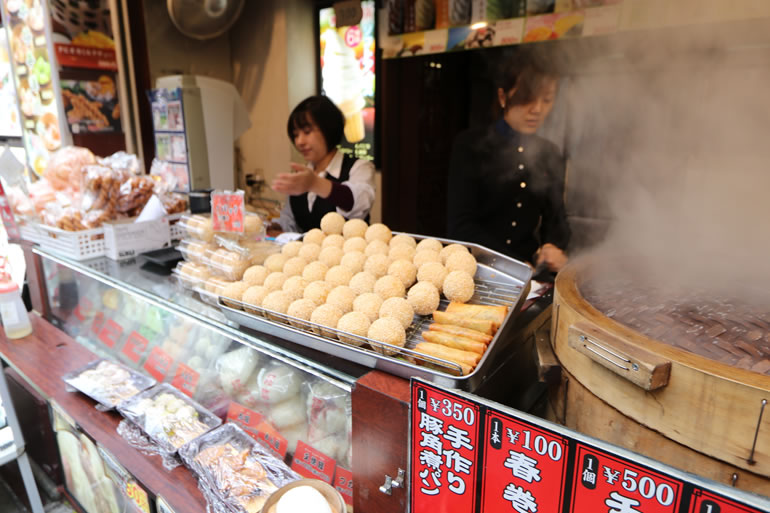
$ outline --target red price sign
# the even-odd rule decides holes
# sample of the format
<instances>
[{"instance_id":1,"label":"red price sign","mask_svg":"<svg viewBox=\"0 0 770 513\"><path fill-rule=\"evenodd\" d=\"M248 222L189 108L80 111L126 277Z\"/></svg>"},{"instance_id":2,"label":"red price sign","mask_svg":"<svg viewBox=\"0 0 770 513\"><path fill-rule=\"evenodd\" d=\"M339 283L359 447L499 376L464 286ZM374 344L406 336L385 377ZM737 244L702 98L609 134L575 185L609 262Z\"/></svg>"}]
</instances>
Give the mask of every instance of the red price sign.
<instances>
[{"instance_id":1,"label":"red price sign","mask_svg":"<svg viewBox=\"0 0 770 513\"><path fill-rule=\"evenodd\" d=\"M249 409L235 402L231 402L228 408L227 416L227 420L235 423L241 426L249 434L256 439L257 435L256 431L258 426L262 422L263 416L259 413Z\"/></svg>"},{"instance_id":2,"label":"red price sign","mask_svg":"<svg viewBox=\"0 0 770 513\"><path fill-rule=\"evenodd\" d=\"M136 331L132 331L129 335L121 351L129 360L137 364L146 350L149 343L148 340Z\"/></svg>"},{"instance_id":3,"label":"red price sign","mask_svg":"<svg viewBox=\"0 0 770 513\"><path fill-rule=\"evenodd\" d=\"M336 461L300 440L297 445L291 467L295 471L299 474L307 478L318 479L330 484L332 483L333 478L336 465Z\"/></svg>"},{"instance_id":4,"label":"red price sign","mask_svg":"<svg viewBox=\"0 0 770 513\"><path fill-rule=\"evenodd\" d=\"M197 387L200 375L197 371L182 363L180 363L177 368L171 383L174 387L178 389L188 396L192 397Z\"/></svg>"},{"instance_id":5,"label":"red price sign","mask_svg":"<svg viewBox=\"0 0 770 513\"><path fill-rule=\"evenodd\" d=\"M123 333L123 327L111 319L107 319L102 325L98 335L99 340L106 346L110 348L114 347L116 343Z\"/></svg>"},{"instance_id":6,"label":"red price sign","mask_svg":"<svg viewBox=\"0 0 770 513\"><path fill-rule=\"evenodd\" d=\"M173 360L168 354L159 347L154 347L150 353L143 367L149 374L159 382L163 381L170 370Z\"/></svg>"},{"instance_id":7,"label":"red price sign","mask_svg":"<svg viewBox=\"0 0 770 513\"><path fill-rule=\"evenodd\" d=\"M211 194L212 214L212 226L214 231L244 233L244 195L243 191L237 191L232 193L223 193L215 192Z\"/></svg>"},{"instance_id":8,"label":"red price sign","mask_svg":"<svg viewBox=\"0 0 770 513\"><path fill-rule=\"evenodd\" d=\"M412 388L412 439L411 458L412 478L411 511L431 511L472 513L476 511L476 487L478 468L478 452L480 421L480 408L476 404L423 383L419 383Z\"/></svg>"},{"instance_id":9,"label":"red price sign","mask_svg":"<svg viewBox=\"0 0 770 513\"><path fill-rule=\"evenodd\" d=\"M93 334L98 336L101 330L105 318L103 312L99 311L95 315L92 323L91 330Z\"/></svg>"},{"instance_id":10,"label":"red price sign","mask_svg":"<svg viewBox=\"0 0 770 513\"><path fill-rule=\"evenodd\" d=\"M689 513L760 513L764 510L746 506L707 491L696 488L692 493L690 505Z\"/></svg>"},{"instance_id":11,"label":"red price sign","mask_svg":"<svg viewBox=\"0 0 770 513\"><path fill-rule=\"evenodd\" d=\"M20 233L4 191L1 183L0 186L0 218L4 225L9 240L17 240L21 238Z\"/></svg>"},{"instance_id":12,"label":"red price sign","mask_svg":"<svg viewBox=\"0 0 770 513\"><path fill-rule=\"evenodd\" d=\"M514 419L501 413L487 410L485 436L484 474L482 478L482 512L512 511L523 512L548 511L561 511L567 483L567 457L569 440L532 424Z\"/></svg>"},{"instance_id":13,"label":"red price sign","mask_svg":"<svg viewBox=\"0 0 770 513\"><path fill-rule=\"evenodd\" d=\"M682 495L683 483L658 472L639 466L628 461L578 443L575 461L571 512L626 513L636 511L647 513L674 513L679 511Z\"/></svg>"},{"instance_id":14,"label":"red price sign","mask_svg":"<svg viewBox=\"0 0 770 513\"><path fill-rule=\"evenodd\" d=\"M353 475L351 471L340 466L337 466L334 478L333 485L341 494L346 504L353 505Z\"/></svg>"},{"instance_id":15,"label":"red price sign","mask_svg":"<svg viewBox=\"0 0 770 513\"><path fill-rule=\"evenodd\" d=\"M262 442L282 458L285 457L288 447L288 441L269 423L263 420L257 427L257 439Z\"/></svg>"},{"instance_id":16,"label":"red price sign","mask_svg":"<svg viewBox=\"0 0 770 513\"><path fill-rule=\"evenodd\" d=\"M73 311L73 315L81 322L85 321L87 316L91 313L93 308L93 304L87 297L83 297Z\"/></svg>"}]
</instances>

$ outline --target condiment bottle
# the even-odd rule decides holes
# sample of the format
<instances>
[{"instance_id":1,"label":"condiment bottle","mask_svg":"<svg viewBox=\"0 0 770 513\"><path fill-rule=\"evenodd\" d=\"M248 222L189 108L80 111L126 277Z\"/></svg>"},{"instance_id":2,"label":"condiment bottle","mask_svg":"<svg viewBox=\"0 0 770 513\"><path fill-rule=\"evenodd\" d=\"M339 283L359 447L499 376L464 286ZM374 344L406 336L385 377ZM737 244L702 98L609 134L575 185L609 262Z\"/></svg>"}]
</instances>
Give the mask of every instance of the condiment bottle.
<instances>
[{"instance_id":1,"label":"condiment bottle","mask_svg":"<svg viewBox=\"0 0 770 513\"><path fill-rule=\"evenodd\" d=\"M7 281L5 282L0 282L0 314L5 332L6 337L10 339L16 339L24 337L32 333L32 329L27 312L22 300L18 286L14 281Z\"/></svg>"}]
</instances>

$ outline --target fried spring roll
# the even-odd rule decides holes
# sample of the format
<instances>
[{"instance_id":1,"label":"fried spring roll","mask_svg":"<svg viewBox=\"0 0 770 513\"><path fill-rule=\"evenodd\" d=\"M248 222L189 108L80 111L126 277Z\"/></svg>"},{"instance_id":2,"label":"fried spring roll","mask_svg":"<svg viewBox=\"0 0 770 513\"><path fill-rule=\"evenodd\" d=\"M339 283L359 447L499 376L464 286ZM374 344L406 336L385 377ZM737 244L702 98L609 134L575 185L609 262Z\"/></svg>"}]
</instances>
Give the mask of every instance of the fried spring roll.
<instances>
[{"instance_id":1,"label":"fried spring roll","mask_svg":"<svg viewBox=\"0 0 770 513\"><path fill-rule=\"evenodd\" d=\"M464 374L470 373L480 359L480 355L459 350L436 344L425 342L421 342L415 346L414 351L430 356L455 363L461 366Z\"/></svg>"},{"instance_id":2,"label":"fried spring roll","mask_svg":"<svg viewBox=\"0 0 770 513\"><path fill-rule=\"evenodd\" d=\"M438 311L433 311L433 318L436 323L458 326L478 331L488 335L493 335L498 327L495 323L489 320L466 317L457 314Z\"/></svg>"},{"instance_id":3,"label":"fried spring roll","mask_svg":"<svg viewBox=\"0 0 770 513\"><path fill-rule=\"evenodd\" d=\"M486 348L485 344L461 336L440 332L427 330L427 331L423 332L423 337L427 342L439 344L448 347L458 349L483 355Z\"/></svg>"},{"instance_id":4,"label":"fried spring roll","mask_svg":"<svg viewBox=\"0 0 770 513\"><path fill-rule=\"evenodd\" d=\"M490 343L493 337L475 330L457 326L434 323L429 324L429 330L446 333L463 337L480 342L486 345Z\"/></svg>"},{"instance_id":5,"label":"fried spring roll","mask_svg":"<svg viewBox=\"0 0 770 513\"><path fill-rule=\"evenodd\" d=\"M492 321L499 327L503 322L507 314L508 307L504 306L476 305L459 303L451 301L446 310L447 312L477 319L483 319Z\"/></svg>"}]
</instances>

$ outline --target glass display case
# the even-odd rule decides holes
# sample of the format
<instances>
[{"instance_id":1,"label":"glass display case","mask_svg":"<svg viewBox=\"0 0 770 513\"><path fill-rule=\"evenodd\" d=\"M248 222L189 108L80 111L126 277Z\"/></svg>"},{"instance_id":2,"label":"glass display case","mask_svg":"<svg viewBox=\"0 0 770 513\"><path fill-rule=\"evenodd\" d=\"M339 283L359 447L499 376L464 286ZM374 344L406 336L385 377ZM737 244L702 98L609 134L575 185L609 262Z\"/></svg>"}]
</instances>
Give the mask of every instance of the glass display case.
<instances>
[{"instance_id":1,"label":"glass display case","mask_svg":"<svg viewBox=\"0 0 770 513\"><path fill-rule=\"evenodd\" d=\"M35 252L41 256L45 278L49 320L97 355L117 360L162 382L169 383L221 417L237 422L289 461L293 459L299 442L303 452L309 447L327 457L343 470L351 468L351 386L369 370L272 337L236 329L229 325L218 309L190 296L168 276L157 274L138 260L114 261L104 258L79 263L37 248Z\"/></svg>"}]
</instances>

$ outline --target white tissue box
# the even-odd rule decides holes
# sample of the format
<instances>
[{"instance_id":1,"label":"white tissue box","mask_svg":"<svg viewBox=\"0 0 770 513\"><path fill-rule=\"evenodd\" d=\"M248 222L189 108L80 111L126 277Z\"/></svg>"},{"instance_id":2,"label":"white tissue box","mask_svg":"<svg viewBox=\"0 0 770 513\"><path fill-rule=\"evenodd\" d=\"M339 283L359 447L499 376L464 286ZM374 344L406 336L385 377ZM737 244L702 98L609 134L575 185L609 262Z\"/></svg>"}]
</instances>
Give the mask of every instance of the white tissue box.
<instances>
[{"instance_id":1,"label":"white tissue box","mask_svg":"<svg viewBox=\"0 0 770 513\"><path fill-rule=\"evenodd\" d=\"M155 220L135 222L131 219L104 224L106 256L115 260L130 258L149 251L170 247L170 230L168 218L161 218Z\"/></svg>"}]
</instances>

